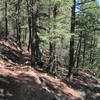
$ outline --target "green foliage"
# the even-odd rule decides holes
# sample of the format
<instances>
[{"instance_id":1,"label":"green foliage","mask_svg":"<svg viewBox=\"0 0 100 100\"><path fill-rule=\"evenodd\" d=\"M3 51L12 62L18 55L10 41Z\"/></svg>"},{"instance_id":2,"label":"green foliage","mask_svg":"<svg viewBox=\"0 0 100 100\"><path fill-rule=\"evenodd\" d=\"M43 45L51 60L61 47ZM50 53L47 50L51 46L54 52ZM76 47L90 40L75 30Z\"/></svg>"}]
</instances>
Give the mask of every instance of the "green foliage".
<instances>
[{"instance_id":1,"label":"green foliage","mask_svg":"<svg viewBox=\"0 0 100 100\"><path fill-rule=\"evenodd\" d=\"M88 2L88 0L83 0L83 3L79 6L81 6L81 10L80 12L76 12L75 25L75 33L71 34L70 33L71 15L71 8L73 4L73 0L37 0L37 10L38 8L37 17L37 23L36 29L37 27L37 33L41 41L40 44L41 48L45 48L49 50L49 43L56 43L58 49L59 48L60 53L62 50L62 56L64 52L64 56L66 55L66 57L59 57L59 58L64 60L67 61L69 60L69 53L68 55L69 49L69 40L72 34L75 38L75 45L74 43L75 51L76 53L77 49L77 48L80 37L80 33L82 32L82 39L81 44L82 44L81 48L80 57L80 66L81 66L83 61L84 45L84 39L86 39L85 48L86 49L85 54L85 62L86 66L91 66L93 65L94 70L95 69L99 68L100 62L100 54L99 56L100 48L100 44L98 41L100 38L99 31L96 29L100 29L100 8L98 7L98 3L94 0L95 1ZM18 20L21 26L22 32L22 36L26 34L28 35L29 34L28 25L28 18L31 17L33 7L32 9L30 2L30 0L28 0L29 4L29 14L27 11L27 5L26 0L21 0L20 2L20 6L19 15L17 11L16 13L16 9L18 2L18 0L9 0L7 1L8 7L8 17L7 15L8 21L9 31L13 34L17 33L16 32L16 20ZM0 24L0 29L2 28L4 32L4 19L5 21L4 12L4 7L5 9L4 1L0 0L0 22L2 25L2 27ZM90 61L90 51L92 52L92 56L94 56L94 60L93 64L91 64ZM54 9L55 5L57 7L56 12L56 18L54 18L53 13L54 13ZM27 32L26 33L22 30L26 28L27 30ZM15 33L14 33L10 30L15 30ZM66 47L62 48L62 46L63 45ZM28 37L27 36L27 40L24 41L28 41ZM62 43L62 39L64 40Z\"/></svg>"},{"instance_id":2,"label":"green foliage","mask_svg":"<svg viewBox=\"0 0 100 100\"><path fill-rule=\"evenodd\" d=\"M82 10L81 12L76 14L76 32L77 34L81 32L82 30L82 41L81 52L80 59L81 63L80 61L80 66L82 65L83 61L84 45L84 37L86 42L85 45L85 66L93 67L94 69L98 69L100 62L100 58L98 54L99 53L99 49L98 46L100 45L99 42L97 43L99 37L98 30L95 30L98 28L98 24L100 17L100 7L99 9L98 5L96 1L92 1L94 2L89 2L82 4ZM77 41L75 47L77 50L77 43L78 45ZM93 58L93 62L90 61L91 58L92 58ZM90 53L91 55L91 56L90 58Z\"/></svg>"}]
</instances>

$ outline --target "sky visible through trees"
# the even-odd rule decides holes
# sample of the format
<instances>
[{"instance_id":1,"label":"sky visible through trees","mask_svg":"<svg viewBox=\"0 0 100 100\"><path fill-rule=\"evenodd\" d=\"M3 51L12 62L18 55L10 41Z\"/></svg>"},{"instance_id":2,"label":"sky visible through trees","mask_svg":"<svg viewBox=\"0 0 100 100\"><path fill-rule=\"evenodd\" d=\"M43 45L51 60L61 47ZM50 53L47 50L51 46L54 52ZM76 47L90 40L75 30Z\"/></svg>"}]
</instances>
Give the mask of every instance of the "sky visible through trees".
<instances>
[{"instance_id":1,"label":"sky visible through trees","mask_svg":"<svg viewBox=\"0 0 100 100\"><path fill-rule=\"evenodd\" d=\"M81 0L76 0L76 12L79 12L81 8L81 5L77 5L77 3L81 3ZM99 6L100 6L100 0L95 0L97 1Z\"/></svg>"},{"instance_id":2,"label":"sky visible through trees","mask_svg":"<svg viewBox=\"0 0 100 100\"><path fill-rule=\"evenodd\" d=\"M100 6L100 0L97 0L97 1Z\"/></svg>"}]
</instances>

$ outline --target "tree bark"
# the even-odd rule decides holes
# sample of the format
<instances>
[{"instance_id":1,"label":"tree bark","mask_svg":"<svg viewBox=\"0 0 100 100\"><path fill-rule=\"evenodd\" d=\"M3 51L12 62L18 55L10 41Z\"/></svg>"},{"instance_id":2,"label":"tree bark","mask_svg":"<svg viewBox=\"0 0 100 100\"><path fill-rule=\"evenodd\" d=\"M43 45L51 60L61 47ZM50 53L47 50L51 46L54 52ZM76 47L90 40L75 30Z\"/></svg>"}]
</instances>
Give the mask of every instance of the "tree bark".
<instances>
[{"instance_id":1,"label":"tree bark","mask_svg":"<svg viewBox=\"0 0 100 100\"><path fill-rule=\"evenodd\" d=\"M71 33L70 44L69 57L69 67L68 74L69 80L71 78L72 74L72 70L74 66L74 35L73 35L75 31L75 10L76 4L76 0L73 0L73 4L71 14L71 31L70 29Z\"/></svg>"},{"instance_id":2,"label":"tree bark","mask_svg":"<svg viewBox=\"0 0 100 100\"><path fill-rule=\"evenodd\" d=\"M95 53L96 47L95 49L96 44L96 41L95 34L96 36L95 31L94 29L93 41L93 50L91 63L93 64L95 60Z\"/></svg>"},{"instance_id":3,"label":"tree bark","mask_svg":"<svg viewBox=\"0 0 100 100\"><path fill-rule=\"evenodd\" d=\"M20 49L21 47L21 24L19 20L20 12L20 8L21 0L18 0L16 7L16 12L17 16L16 21L16 25L17 35L17 39Z\"/></svg>"},{"instance_id":4,"label":"tree bark","mask_svg":"<svg viewBox=\"0 0 100 100\"><path fill-rule=\"evenodd\" d=\"M53 45L53 56L52 54L53 58L52 61L53 59L52 64L53 62L51 69L52 67L51 71L55 74L56 74L56 42L55 42L51 45ZM53 12L53 16L54 22L55 22L53 26L53 30L57 29L56 28L56 21L57 13L58 5L56 3L54 6ZM54 36L56 34L54 30Z\"/></svg>"},{"instance_id":5,"label":"tree bark","mask_svg":"<svg viewBox=\"0 0 100 100\"><path fill-rule=\"evenodd\" d=\"M28 18L28 22L29 34L29 36L28 46L27 50L29 51L30 50L31 42L32 29L32 21L31 14L29 6L29 4L28 0L26 0L27 4L27 8Z\"/></svg>"},{"instance_id":6,"label":"tree bark","mask_svg":"<svg viewBox=\"0 0 100 100\"><path fill-rule=\"evenodd\" d=\"M49 45L49 65L47 69L48 69L48 71L52 72L50 73L54 72L55 74L56 68L56 60L55 62L56 58L56 43L54 43L50 42ZM57 5L55 3L53 10L53 18L55 23L56 23L57 11ZM50 5L49 6L48 10L49 14L49 20L50 18L50 9L51 9ZM56 27L56 26L54 23L53 27L53 31ZM50 32L50 25L49 27L49 34ZM55 36L55 32L54 30L54 34ZM51 3L50 2L49 0L49 4ZM51 38L52 40L52 37Z\"/></svg>"},{"instance_id":7,"label":"tree bark","mask_svg":"<svg viewBox=\"0 0 100 100\"><path fill-rule=\"evenodd\" d=\"M8 10L7 12L8 9L7 0L5 0L5 38L7 41L8 33L8 17L7 19L8 15Z\"/></svg>"},{"instance_id":8,"label":"tree bark","mask_svg":"<svg viewBox=\"0 0 100 100\"><path fill-rule=\"evenodd\" d=\"M81 47L82 35L82 31L80 34L79 44L79 48L77 58L77 65L76 63L77 73L78 71L79 63L80 59Z\"/></svg>"},{"instance_id":9,"label":"tree bark","mask_svg":"<svg viewBox=\"0 0 100 100\"><path fill-rule=\"evenodd\" d=\"M48 66L46 70L48 72L50 72L50 70L52 59L53 51L53 47L51 42L49 38L49 59ZM49 0L48 13L49 20L48 23L48 30L49 28L48 33L51 34L51 32L50 22L51 16L51 0Z\"/></svg>"},{"instance_id":10,"label":"tree bark","mask_svg":"<svg viewBox=\"0 0 100 100\"><path fill-rule=\"evenodd\" d=\"M82 65L84 68L85 64L85 59L86 47L86 32L84 35L84 41L83 54L83 63Z\"/></svg>"},{"instance_id":11,"label":"tree bark","mask_svg":"<svg viewBox=\"0 0 100 100\"><path fill-rule=\"evenodd\" d=\"M36 0L31 0L32 12L32 30L31 43L31 62L32 66L36 67L35 66L35 61L36 63L35 59L36 60L35 58L36 54L35 56L36 48L36 37L35 39L36 35L36 24L37 18L36 17L37 9Z\"/></svg>"}]
</instances>

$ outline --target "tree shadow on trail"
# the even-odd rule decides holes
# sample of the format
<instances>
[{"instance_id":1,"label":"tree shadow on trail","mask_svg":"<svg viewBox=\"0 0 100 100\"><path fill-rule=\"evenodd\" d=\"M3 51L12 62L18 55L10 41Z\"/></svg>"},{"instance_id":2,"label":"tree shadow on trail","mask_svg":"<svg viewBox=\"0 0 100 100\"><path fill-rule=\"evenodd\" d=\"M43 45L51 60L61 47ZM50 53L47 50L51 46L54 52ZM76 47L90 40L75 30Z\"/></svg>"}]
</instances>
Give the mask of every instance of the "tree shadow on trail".
<instances>
[{"instance_id":1,"label":"tree shadow on trail","mask_svg":"<svg viewBox=\"0 0 100 100\"><path fill-rule=\"evenodd\" d=\"M0 75L0 89L4 89L5 100L51 100L46 98L48 97L47 96L49 95L43 93L43 91L41 89L40 85L37 83L36 82L35 78L24 74L20 74L18 77L18 78L13 77L8 75L9 76L6 76ZM45 92L47 92L46 90ZM42 99L39 99L40 98Z\"/></svg>"},{"instance_id":2,"label":"tree shadow on trail","mask_svg":"<svg viewBox=\"0 0 100 100\"><path fill-rule=\"evenodd\" d=\"M47 91L46 89L42 87L42 85L38 83L36 78L33 76L29 76L28 74L23 73L19 74L17 77L13 77L8 75L6 76L0 75L0 89L4 89L5 99L6 100L59 100L55 98L55 96L56 94L52 92ZM71 97L71 94L66 94L66 95L68 98Z\"/></svg>"},{"instance_id":3,"label":"tree shadow on trail","mask_svg":"<svg viewBox=\"0 0 100 100\"><path fill-rule=\"evenodd\" d=\"M19 85L19 81L15 78L10 76L6 76L0 75L0 89L3 89L4 91L5 98L4 96L5 100L18 100L13 98L16 96L16 92Z\"/></svg>"},{"instance_id":4,"label":"tree shadow on trail","mask_svg":"<svg viewBox=\"0 0 100 100\"><path fill-rule=\"evenodd\" d=\"M81 92L85 92L85 100L100 100L100 87L96 87L95 84L96 86L96 80L93 78L88 76L82 75L78 76L73 76L75 77L71 80L73 81L69 81L65 79L63 80L62 81L70 87L76 90L79 90ZM94 98L95 94L98 94L99 92L99 96L98 96ZM94 86L90 85L90 84L94 84ZM84 95L83 93L82 95ZM93 90L92 88L93 87Z\"/></svg>"},{"instance_id":5,"label":"tree shadow on trail","mask_svg":"<svg viewBox=\"0 0 100 100\"><path fill-rule=\"evenodd\" d=\"M4 61L6 61L10 60L14 63L26 65L30 65L30 56L25 54L22 54L22 51L18 51L12 48L11 48L8 46L1 44L0 45L0 53L4 56L0 56ZM25 63L28 62L27 64Z\"/></svg>"}]
</instances>

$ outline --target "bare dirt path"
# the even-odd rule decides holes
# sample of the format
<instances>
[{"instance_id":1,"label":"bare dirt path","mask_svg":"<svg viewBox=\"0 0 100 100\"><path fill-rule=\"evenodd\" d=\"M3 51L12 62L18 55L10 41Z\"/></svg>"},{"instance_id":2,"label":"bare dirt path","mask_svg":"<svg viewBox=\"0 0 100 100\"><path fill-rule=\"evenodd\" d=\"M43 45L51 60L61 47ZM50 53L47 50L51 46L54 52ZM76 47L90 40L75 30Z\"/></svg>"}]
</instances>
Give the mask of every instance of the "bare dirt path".
<instances>
[{"instance_id":1,"label":"bare dirt path","mask_svg":"<svg viewBox=\"0 0 100 100\"><path fill-rule=\"evenodd\" d=\"M30 54L26 51L22 52L7 42L0 42L0 89L4 89L4 96L5 100L100 100L100 95L99 84L97 88L99 90L95 91L93 91L97 89L90 90L88 86L92 81L93 85L97 84L95 80L96 80L95 77L91 77L91 75L90 74L86 74L86 72L80 72L80 76L74 78L72 82L68 82L65 78L64 80L58 79L46 74L47 73L42 73L37 71L33 68L30 67ZM94 86L96 87L98 85Z\"/></svg>"}]
</instances>

